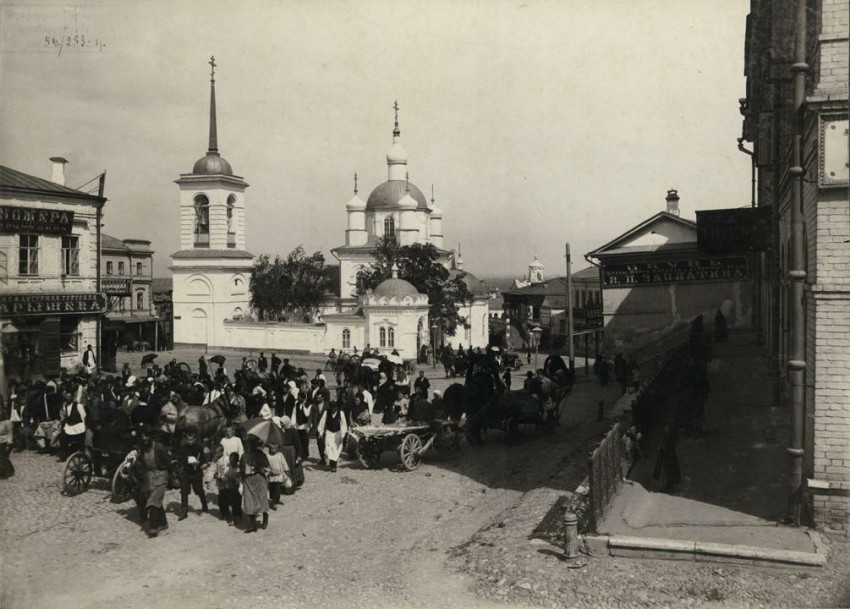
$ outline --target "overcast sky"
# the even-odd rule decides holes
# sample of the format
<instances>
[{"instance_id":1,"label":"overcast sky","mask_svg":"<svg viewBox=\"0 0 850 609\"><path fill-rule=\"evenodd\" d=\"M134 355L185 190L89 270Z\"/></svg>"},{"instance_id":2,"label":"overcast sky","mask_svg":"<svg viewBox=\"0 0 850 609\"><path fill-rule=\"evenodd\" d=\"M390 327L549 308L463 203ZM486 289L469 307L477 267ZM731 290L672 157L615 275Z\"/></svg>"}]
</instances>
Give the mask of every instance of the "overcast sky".
<instances>
[{"instance_id":1,"label":"overcast sky","mask_svg":"<svg viewBox=\"0 0 850 609\"><path fill-rule=\"evenodd\" d=\"M219 150L247 182L248 248L252 253L287 253L296 245L325 252L344 243L345 204L352 196L352 174L358 172L362 198L387 177L385 155L391 143L394 99L399 101L402 142L410 157L410 179L428 194L432 183L445 218L446 248L461 242L466 268L480 276L523 274L537 246L548 277L564 273L564 243L570 241L576 270L585 266L583 255L663 208L667 188L678 188L684 217L694 218L694 210L748 205L750 161L735 148L742 127L737 100L744 95L743 60L745 19L749 3L743 0L519 1L220 2L211 0L118 3L100 0L67 8L21 2L3 7L0 58L0 164L49 179L49 156L68 157L68 186L76 187L107 169L105 231L118 238L149 238L156 252L156 274L167 276L168 255L178 249L178 188L173 182L207 151L210 56L215 54ZM89 48L56 48L44 38L86 34Z\"/></svg>"}]
</instances>

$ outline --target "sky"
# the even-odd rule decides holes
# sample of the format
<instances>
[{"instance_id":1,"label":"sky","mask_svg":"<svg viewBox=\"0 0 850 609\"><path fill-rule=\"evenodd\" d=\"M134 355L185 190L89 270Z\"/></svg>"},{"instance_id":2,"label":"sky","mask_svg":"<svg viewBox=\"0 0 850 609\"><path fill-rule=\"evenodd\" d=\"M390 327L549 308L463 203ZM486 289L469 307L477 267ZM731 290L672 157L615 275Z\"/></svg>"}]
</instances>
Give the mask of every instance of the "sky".
<instances>
[{"instance_id":1,"label":"sky","mask_svg":"<svg viewBox=\"0 0 850 609\"><path fill-rule=\"evenodd\" d=\"M208 140L210 56L215 54L219 151L247 182L247 249L255 254L285 254L301 244L335 262L329 250L344 243L345 203L351 198L355 171L362 199L387 177L385 154L392 143L393 101L398 100L402 143L408 153L410 180L435 198L444 215L445 247L461 247L466 269L481 277L522 276L537 250L549 276L564 275L564 244L570 242L574 271L587 266L582 256L664 208L666 190L678 188L683 217L694 219L696 210L747 206L750 199L750 161L736 149L742 126L737 100L745 94L743 63L745 20L749 3L743 0L457 1L150 1L120 2L102 0L74 4L2 3L0 19L0 164L49 180L51 155L67 157L67 186L77 187L106 170L105 232L116 237L151 239L157 276L168 276L169 255L178 249L178 177L205 154ZM87 46L58 44L64 36L84 36Z\"/></svg>"}]
</instances>

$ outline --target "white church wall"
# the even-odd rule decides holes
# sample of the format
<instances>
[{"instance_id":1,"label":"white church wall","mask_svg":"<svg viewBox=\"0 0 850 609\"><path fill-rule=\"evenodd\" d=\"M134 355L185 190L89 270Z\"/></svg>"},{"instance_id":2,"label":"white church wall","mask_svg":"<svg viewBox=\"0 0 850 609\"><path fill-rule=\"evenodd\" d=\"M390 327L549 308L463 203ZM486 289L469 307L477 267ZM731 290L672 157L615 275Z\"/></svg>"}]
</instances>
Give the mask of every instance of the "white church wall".
<instances>
[{"instance_id":1,"label":"white church wall","mask_svg":"<svg viewBox=\"0 0 850 609\"><path fill-rule=\"evenodd\" d=\"M325 351L325 343L327 332L327 326L280 322L263 322L226 320L222 322L224 344L230 348L284 352L289 351L320 353Z\"/></svg>"}]
</instances>

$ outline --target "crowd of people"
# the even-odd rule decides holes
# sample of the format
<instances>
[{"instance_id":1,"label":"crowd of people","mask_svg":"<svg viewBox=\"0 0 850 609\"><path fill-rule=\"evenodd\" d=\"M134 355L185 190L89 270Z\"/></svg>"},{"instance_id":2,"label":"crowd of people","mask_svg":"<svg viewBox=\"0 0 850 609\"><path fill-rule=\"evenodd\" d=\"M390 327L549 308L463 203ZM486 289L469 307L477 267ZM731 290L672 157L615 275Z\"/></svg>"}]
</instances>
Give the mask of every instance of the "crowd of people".
<instances>
[{"instance_id":1,"label":"crowd of people","mask_svg":"<svg viewBox=\"0 0 850 609\"><path fill-rule=\"evenodd\" d=\"M192 492L200 499L202 513L209 512L208 490L215 489L221 518L230 524L244 522L247 533L268 527L268 513L277 509L283 495L294 493L304 482L304 461L317 453L318 466L335 473L351 427L394 423L401 417L424 422L442 415L441 392L430 392L430 383L422 370L411 384L403 370L382 369L372 376L349 375L332 394L321 368L310 374L273 354L270 363L263 354L255 367L244 360L240 369L229 375L222 359L200 357L195 374L173 360L161 367L151 359L137 375L127 363L117 375L105 374L89 365L72 374L65 372L55 379L12 382L9 400L0 410L0 478L14 475L11 450L35 450L65 460L75 451L97 448L133 451L129 476L143 529L152 537L169 527L163 502L167 489L180 489L181 505L178 520L186 519ZM275 428L274 440L253 436L249 429L259 421ZM107 473L103 463L94 460L95 476Z\"/></svg>"}]
</instances>

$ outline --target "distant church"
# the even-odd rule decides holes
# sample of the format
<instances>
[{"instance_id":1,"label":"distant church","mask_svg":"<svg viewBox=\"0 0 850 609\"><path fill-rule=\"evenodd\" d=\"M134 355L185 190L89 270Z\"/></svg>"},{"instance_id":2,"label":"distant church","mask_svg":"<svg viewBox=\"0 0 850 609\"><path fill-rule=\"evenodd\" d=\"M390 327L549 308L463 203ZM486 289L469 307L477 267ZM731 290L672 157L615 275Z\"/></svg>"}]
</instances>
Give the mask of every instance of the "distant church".
<instances>
[{"instance_id":1,"label":"distant church","mask_svg":"<svg viewBox=\"0 0 850 609\"><path fill-rule=\"evenodd\" d=\"M489 342L487 291L478 278L464 270L461 253L443 249L442 212L435 204L432 192L430 203L408 176L406 151L401 147L397 102L392 146L387 154L388 180L377 186L365 202L359 197L355 175L354 197L345 205L348 217L345 244L332 250L340 265L338 293L329 295L322 307L319 324L257 322L251 319L249 283L254 256L245 249L245 191L249 184L234 174L231 166L218 152L216 125L215 62L212 58L209 141L207 154L196 162L191 173L181 174L176 182L180 188L180 250L172 254L174 338L176 344L207 345L211 347L322 352L370 345L384 351L398 350L404 357L415 357L423 345L436 341L482 348ZM438 249L440 262L454 275L462 278L475 299L459 311L468 323L455 329L455 336L440 337L429 325L427 295L419 294L413 285L395 276L381 283L372 293L357 296L357 274L376 261L377 242L382 238L395 238L400 245L431 243Z\"/></svg>"}]
</instances>

